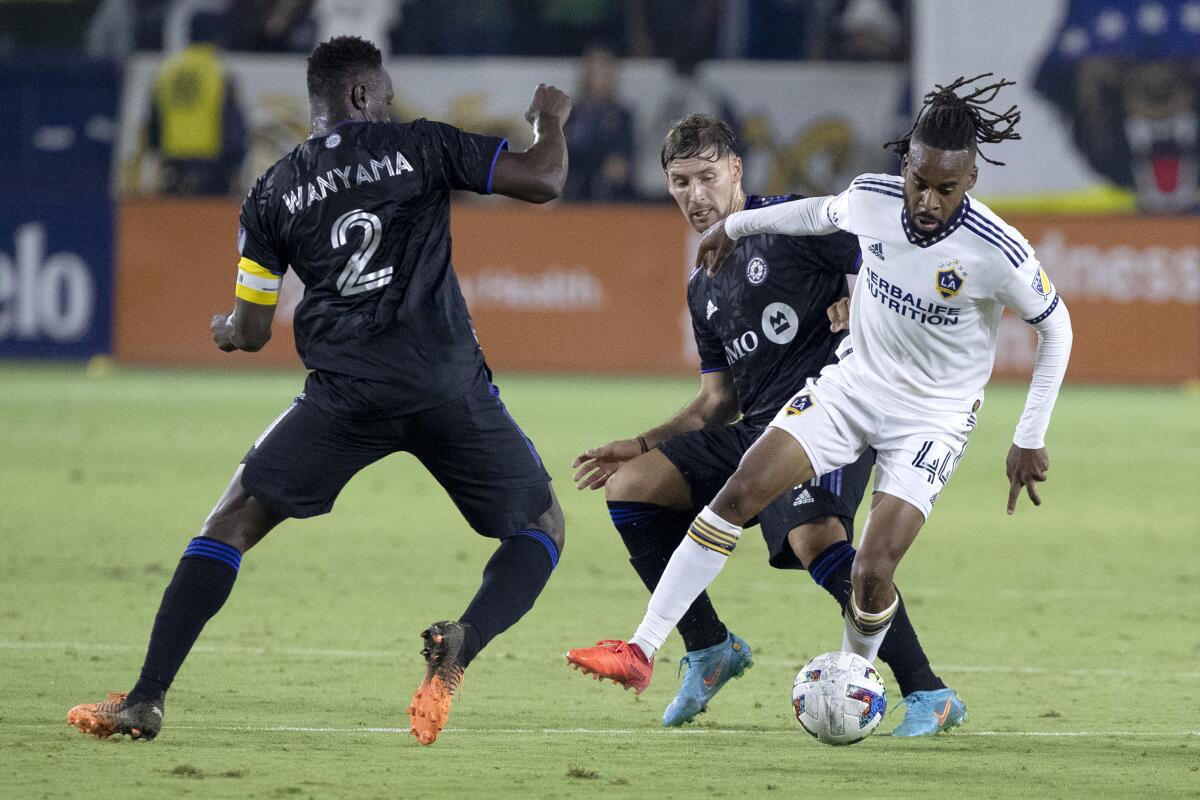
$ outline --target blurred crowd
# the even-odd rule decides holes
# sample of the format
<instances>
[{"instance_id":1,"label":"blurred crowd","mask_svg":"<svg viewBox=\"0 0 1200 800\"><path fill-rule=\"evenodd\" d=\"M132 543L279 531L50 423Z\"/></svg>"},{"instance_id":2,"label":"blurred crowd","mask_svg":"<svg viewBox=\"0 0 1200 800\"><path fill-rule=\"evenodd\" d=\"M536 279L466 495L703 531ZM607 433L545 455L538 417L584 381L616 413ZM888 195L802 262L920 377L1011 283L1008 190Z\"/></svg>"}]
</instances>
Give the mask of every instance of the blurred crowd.
<instances>
[{"instance_id":1,"label":"blurred crowd","mask_svg":"<svg viewBox=\"0 0 1200 800\"><path fill-rule=\"evenodd\" d=\"M600 42L620 57L661 57L691 60L714 58L758 59L905 60L908 48L908 0L236 0L6 0L0 3L0 56L20 50L84 50L93 57L122 59L135 51L171 50L173 37L188 36L187 21L221 29L224 48L250 52L307 52L318 42L336 33L354 33L372 39L389 55L442 55L579 56L590 43Z\"/></svg>"}]
</instances>

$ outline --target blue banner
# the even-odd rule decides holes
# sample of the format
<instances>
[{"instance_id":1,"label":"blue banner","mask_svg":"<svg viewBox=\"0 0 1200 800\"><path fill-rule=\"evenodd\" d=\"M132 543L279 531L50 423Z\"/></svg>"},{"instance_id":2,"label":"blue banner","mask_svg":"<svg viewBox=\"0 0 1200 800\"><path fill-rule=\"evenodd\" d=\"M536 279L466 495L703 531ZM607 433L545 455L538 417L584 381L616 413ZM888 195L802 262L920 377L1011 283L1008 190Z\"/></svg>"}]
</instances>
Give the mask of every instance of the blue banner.
<instances>
[{"instance_id":1,"label":"blue banner","mask_svg":"<svg viewBox=\"0 0 1200 800\"><path fill-rule=\"evenodd\" d=\"M77 359L110 352L112 337L112 297L113 227L111 202L106 196L89 202L65 200L28 203L0 202L0 357L61 358Z\"/></svg>"},{"instance_id":2,"label":"blue banner","mask_svg":"<svg viewBox=\"0 0 1200 800\"><path fill-rule=\"evenodd\" d=\"M21 59L0 62L0 105L8 115L9 139L0 151L0 300L0 357L66 358L77 359L111 351L112 336L113 268L113 209L110 181L119 74L112 64L82 61Z\"/></svg>"}]
</instances>

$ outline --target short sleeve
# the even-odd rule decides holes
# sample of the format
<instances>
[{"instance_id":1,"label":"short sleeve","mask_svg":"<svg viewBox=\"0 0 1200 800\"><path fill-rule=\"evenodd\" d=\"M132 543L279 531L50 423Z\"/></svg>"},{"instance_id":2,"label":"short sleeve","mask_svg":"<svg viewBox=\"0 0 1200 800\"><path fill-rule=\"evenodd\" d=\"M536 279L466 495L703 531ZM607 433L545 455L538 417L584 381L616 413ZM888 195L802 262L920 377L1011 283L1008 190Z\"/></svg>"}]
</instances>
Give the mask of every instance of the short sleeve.
<instances>
[{"instance_id":1,"label":"short sleeve","mask_svg":"<svg viewBox=\"0 0 1200 800\"><path fill-rule=\"evenodd\" d=\"M490 194L495 165L501 151L507 149L508 143L505 138L466 132L445 123L437 122L425 122L423 128L428 138L426 152L432 176L446 188L472 191L481 194Z\"/></svg>"},{"instance_id":2,"label":"short sleeve","mask_svg":"<svg viewBox=\"0 0 1200 800\"><path fill-rule=\"evenodd\" d=\"M274 237L264 212L265 201L260 192L261 182L255 184L243 202L239 217L239 227L237 243L240 256L276 275L283 275L286 271L286 260L281 258L274 244Z\"/></svg>"},{"instance_id":3,"label":"short sleeve","mask_svg":"<svg viewBox=\"0 0 1200 800\"><path fill-rule=\"evenodd\" d=\"M704 373L728 369L729 365L723 344L716 332L696 310L690 302L691 314L693 330L700 359L700 371ZM689 301L694 298L689 297Z\"/></svg>"},{"instance_id":4,"label":"short sleeve","mask_svg":"<svg viewBox=\"0 0 1200 800\"><path fill-rule=\"evenodd\" d=\"M1037 258L1031 254L1018 268L1008 268L997 283L996 298L1005 306L1017 313L1028 323L1037 324L1050 316L1060 303L1057 292L1049 276Z\"/></svg>"}]
</instances>

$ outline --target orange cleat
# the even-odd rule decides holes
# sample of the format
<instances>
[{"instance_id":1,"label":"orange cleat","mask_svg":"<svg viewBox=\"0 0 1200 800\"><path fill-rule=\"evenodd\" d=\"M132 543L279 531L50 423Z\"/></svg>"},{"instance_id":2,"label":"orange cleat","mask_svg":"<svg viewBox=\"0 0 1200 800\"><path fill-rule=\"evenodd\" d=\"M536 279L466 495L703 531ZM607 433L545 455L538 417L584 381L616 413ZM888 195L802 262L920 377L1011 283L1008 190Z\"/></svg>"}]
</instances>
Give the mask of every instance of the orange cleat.
<instances>
[{"instance_id":1,"label":"orange cleat","mask_svg":"<svg viewBox=\"0 0 1200 800\"><path fill-rule=\"evenodd\" d=\"M106 702L77 705L68 712L67 721L83 733L104 739L115 734L129 735L133 739L154 739L160 730L163 716L163 701L161 697L155 701L144 701L133 705L128 702L126 693L109 693Z\"/></svg>"},{"instance_id":2,"label":"orange cleat","mask_svg":"<svg viewBox=\"0 0 1200 800\"><path fill-rule=\"evenodd\" d=\"M592 675L598 680L610 679L616 684L621 685L627 690L632 688L638 695L648 686L653 672L653 659L647 659L639 646L618 640L601 640L593 647L568 650L566 658L568 664L586 674Z\"/></svg>"},{"instance_id":3,"label":"orange cleat","mask_svg":"<svg viewBox=\"0 0 1200 800\"><path fill-rule=\"evenodd\" d=\"M444 621L433 624L421 634L426 643L421 652L426 660L426 671L424 679L414 694L408 712L410 719L410 731L422 745L430 745L434 743L448 720L452 698L462 683L465 668L462 664L465 631L461 623L451 621Z\"/></svg>"}]
</instances>

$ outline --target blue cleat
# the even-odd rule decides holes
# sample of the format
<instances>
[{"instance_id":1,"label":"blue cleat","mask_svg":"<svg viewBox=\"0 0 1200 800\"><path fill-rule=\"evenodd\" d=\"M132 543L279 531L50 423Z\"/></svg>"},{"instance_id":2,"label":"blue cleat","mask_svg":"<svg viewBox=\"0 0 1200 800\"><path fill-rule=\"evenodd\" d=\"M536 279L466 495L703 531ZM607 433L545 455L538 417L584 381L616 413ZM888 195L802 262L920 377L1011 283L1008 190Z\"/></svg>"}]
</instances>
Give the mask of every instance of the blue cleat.
<instances>
[{"instance_id":1,"label":"blue cleat","mask_svg":"<svg viewBox=\"0 0 1200 800\"><path fill-rule=\"evenodd\" d=\"M700 713L706 711L708 703L730 679L741 677L747 669L753 666L751 648L745 641L730 632L724 642L701 650L688 652L680 659L680 670L686 669L679 691L664 713L663 726L678 726L691 721Z\"/></svg>"},{"instance_id":2,"label":"blue cleat","mask_svg":"<svg viewBox=\"0 0 1200 800\"><path fill-rule=\"evenodd\" d=\"M967 721L966 707L952 688L930 691L914 691L902 699L900 703L907 706L904 720L889 735L896 737L932 736Z\"/></svg>"}]
</instances>

